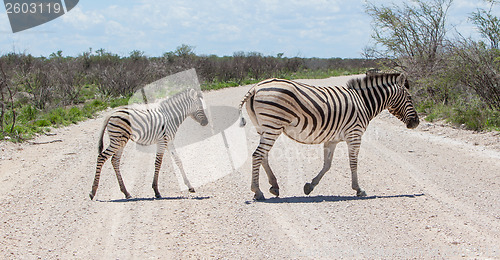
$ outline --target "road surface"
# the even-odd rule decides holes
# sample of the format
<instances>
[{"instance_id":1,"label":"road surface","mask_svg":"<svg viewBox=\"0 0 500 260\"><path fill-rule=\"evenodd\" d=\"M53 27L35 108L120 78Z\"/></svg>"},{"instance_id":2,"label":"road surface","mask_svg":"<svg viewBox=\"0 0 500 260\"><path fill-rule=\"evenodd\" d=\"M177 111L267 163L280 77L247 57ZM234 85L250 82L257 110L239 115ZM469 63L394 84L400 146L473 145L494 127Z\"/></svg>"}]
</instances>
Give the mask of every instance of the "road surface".
<instances>
[{"instance_id":1,"label":"road surface","mask_svg":"<svg viewBox=\"0 0 500 260\"><path fill-rule=\"evenodd\" d=\"M54 136L41 136L32 141L39 143L60 140L43 144L24 144L0 143L0 259L13 259L260 259L443 258L500 258L500 136L496 133L475 133L422 121L418 129L410 130L386 111L373 120L364 136L359 157L359 180L369 197L358 198L350 187L350 175L346 144L342 143L337 146L332 167L309 197L303 194L303 185L314 177L322 166L322 147L318 145L301 145L282 135L270 153L270 163L281 187L279 199L266 192L269 187L265 174L261 169L261 187L268 199L262 202L255 202L250 188L251 154L257 145L258 139L249 119L246 128L237 128L237 106L250 85L205 93L211 120L218 125L204 128L187 118L180 131L176 144L187 173L197 192L191 195L180 182L178 170L170 159L165 158L158 185L164 198L155 200L151 185L153 177L154 154L129 142L122 158L122 173L126 186L134 199L126 200L120 191L110 161L105 163L95 201L89 199L96 163L98 133L107 110L98 117L78 124L53 130ZM345 83L348 76L303 82L319 85L339 85Z\"/></svg>"}]
</instances>

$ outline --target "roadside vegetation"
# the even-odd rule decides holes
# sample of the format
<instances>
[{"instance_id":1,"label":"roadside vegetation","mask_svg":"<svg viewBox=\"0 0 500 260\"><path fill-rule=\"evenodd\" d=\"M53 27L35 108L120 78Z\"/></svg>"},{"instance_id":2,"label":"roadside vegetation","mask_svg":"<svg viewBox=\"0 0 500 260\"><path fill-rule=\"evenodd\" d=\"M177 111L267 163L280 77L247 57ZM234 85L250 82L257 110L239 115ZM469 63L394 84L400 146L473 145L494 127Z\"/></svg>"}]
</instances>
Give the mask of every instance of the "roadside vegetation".
<instances>
[{"instance_id":1,"label":"roadside vegetation","mask_svg":"<svg viewBox=\"0 0 500 260\"><path fill-rule=\"evenodd\" d=\"M24 53L9 53L0 55L0 140L22 141L31 138L34 134L47 132L53 126L63 126L93 117L98 112L110 107L125 105L133 93L147 84L169 75L192 68L196 69L203 91L255 83L266 78L275 77L290 79L316 78L365 73L368 68L395 69L406 73L409 77L417 110L424 115L426 121L445 120L460 127L476 130L500 130L500 19L492 12L492 8L500 3L496 0L484 0L491 8L472 10L468 22L475 26L481 37L477 39L465 37L447 22L448 9L453 5L453 0L413 0L387 6L369 2L366 5L366 13L372 17L374 45L364 48L365 59L315 58L283 57L283 52L271 57L255 52L236 52L232 56L198 55L192 46L183 45L158 57L147 57L143 52L136 50L124 57L108 52L103 49L86 51L75 57L64 56L60 50L47 57L37 57Z\"/></svg>"},{"instance_id":2,"label":"roadside vegetation","mask_svg":"<svg viewBox=\"0 0 500 260\"><path fill-rule=\"evenodd\" d=\"M372 37L375 44L366 48L365 53L367 57L386 60L385 66L406 72L411 80L412 90L417 109L420 113L426 115L425 121L445 120L460 127L475 130L500 130L500 19L491 10L500 3L496 0L483 0L490 8L471 10L467 23L474 25L481 39L465 37L447 21L448 9L454 4L453 0L414 0L395 5L384 6L374 2L366 4L366 12L372 17L374 31Z\"/></svg>"},{"instance_id":3,"label":"roadside vegetation","mask_svg":"<svg viewBox=\"0 0 500 260\"><path fill-rule=\"evenodd\" d=\"M377 65L377 61L370 59L351 59L287 58L280 54L273 56L265 56L259 53L250 53L238 52L231 56L223 57L200 55L195 54L193 46L183 45L159 57L146 57L142 51L133 51L126 58L100 49L96 51L89 50L76 57L65 57L60 50L47 57L37 57L23 53L10 53L0 56L0 140L22 141L31 138L35 134L50 131L51 127L64 126L93 117L98 112L110 107L125 105L134 92L147 84L172 74L195 67L203 90L210 90L255 83L266 78L277 77L290 79L305 78L321 78L359 73L364 73L366 69Z\"/></svg>"}]
</instances>

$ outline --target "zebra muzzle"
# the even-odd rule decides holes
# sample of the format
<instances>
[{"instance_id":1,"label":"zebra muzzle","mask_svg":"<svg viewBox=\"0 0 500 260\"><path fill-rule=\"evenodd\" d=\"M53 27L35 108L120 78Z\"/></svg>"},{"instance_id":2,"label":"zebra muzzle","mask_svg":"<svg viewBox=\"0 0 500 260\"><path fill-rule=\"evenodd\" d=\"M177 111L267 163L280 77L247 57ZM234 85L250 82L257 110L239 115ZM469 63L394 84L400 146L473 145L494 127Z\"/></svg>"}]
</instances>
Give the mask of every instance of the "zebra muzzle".
<instances>
[{"instance_id":1,"label":"zebra muzzle","mask_svg":"<svg viewBox=\"0 0 500 260\"><path fill-rule=\"evenodd\" d=\"M410 120L407 124L407 128L412 129L416 128L419 124L419 118L417 117L418 118L414 118Z\"/></svg>"}]
</instances>

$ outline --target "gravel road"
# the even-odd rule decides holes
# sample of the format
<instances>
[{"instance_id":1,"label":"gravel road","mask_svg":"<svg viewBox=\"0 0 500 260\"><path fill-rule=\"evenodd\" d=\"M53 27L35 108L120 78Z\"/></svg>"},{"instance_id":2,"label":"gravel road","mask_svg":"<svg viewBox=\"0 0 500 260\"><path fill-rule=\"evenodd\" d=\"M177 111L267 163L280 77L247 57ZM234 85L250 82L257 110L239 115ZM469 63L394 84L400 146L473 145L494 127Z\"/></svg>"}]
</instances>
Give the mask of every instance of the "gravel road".
<instances>
[{"instance_id":1,"label":"gravel road","mask_svg":"<svg viewBox=\"0 0 500 260\"><path fill-rule=\"evenodd\" d=\"M500 137L498 133L476 133L422 121L418 129L410 130L386 111L373 120L364 136L359 157L359 180L369 197L358 198L350 187L350 175L346 144L342 143L337 146L332 167L309 197L303 194L303 185L314 177L322 167L322 147L318 145L301 145L281 135L270 154L270 163L280 183L280 199L264 192L268 199L262 202L255 202L250 188L251 154L257 145L258 138L249 119L246 128L238 128L236 107L250 85L204 93L210 111L211 127L201 127L188 118L180 129L176 145L188 176L197 192L190 194L180 180L177 166L166 156L158 184L164 198L155 200L151 185L153 177L154 153L129 142L122 158L122 173L126 186L134 199L126 200L120 191L110 161L105 163L95 201L88 198L95 171L98 133L107 110L99 117L67 127L52 130L57 135L37 137L34 142L56 142L41 144L14 144L0 141L0 259L221 259L302 259L365 258L374 259L443 258L500 258ZM302 80L302 82L318 85L342 85L349 77L337 77L321 80ZM261 169L261 187L265 192L269 187L265 174Z\"/></svg>"}]
</instances>

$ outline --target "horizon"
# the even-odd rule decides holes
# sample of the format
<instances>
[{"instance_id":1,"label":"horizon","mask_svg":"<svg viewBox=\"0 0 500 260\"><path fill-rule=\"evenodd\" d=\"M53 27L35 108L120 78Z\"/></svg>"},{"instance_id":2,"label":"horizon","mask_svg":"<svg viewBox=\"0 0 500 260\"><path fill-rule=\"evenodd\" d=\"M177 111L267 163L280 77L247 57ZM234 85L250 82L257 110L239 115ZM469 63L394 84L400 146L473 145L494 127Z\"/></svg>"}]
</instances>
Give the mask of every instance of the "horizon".
<instances>
[{"instance_id":1,"label":"horizon","mask_svg":"<svg viewBox=\"0 0 500 260\"><path fill-rule=\"evenodd\" d=\"M282 52L284 57L362 59L362 50L371 43L372 23L371 17L365 13L365 0L345 2L338 0L317 0L305 3L300 1L279 2L275 0L259 1L196 1L192 0L161 2L152 2L144 0L108 0L106 1L80 1L78 5L61 17L36 27L16 33L12 33L5 7L0 9L0 55L11 53L25 53L37 57L46 57L61 50L64 57L75 57L90 50L94 52L100 49L126 58L134 51L143 52L146 57L159 57L183 44L194 47L193 52L199 56L215 55L219 57L232 56L238 52L250 53L255 52L267 56L276 56ZM467 37L479 37L472 23L467 20L468 15L479 8L489 9L488 3L469 0L458 0L453 2L448 14L448 24L452 35L455 30ZM391 1L379 1L386 5L390 5Z\"/></svg>"}]
</instances>

